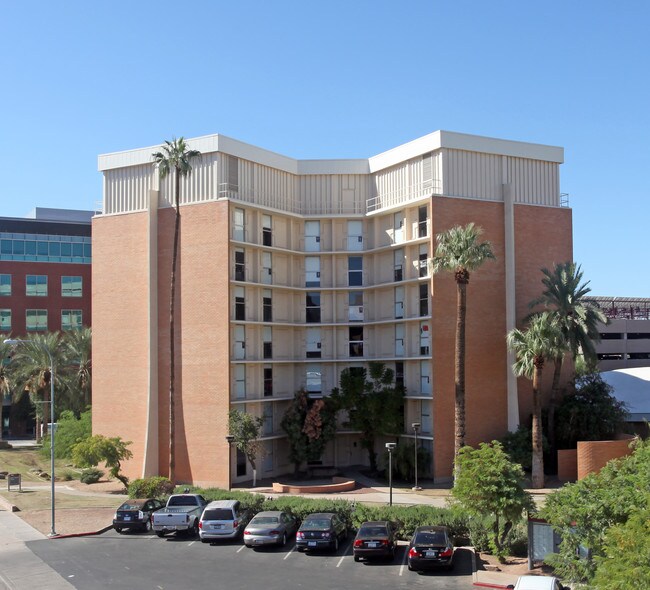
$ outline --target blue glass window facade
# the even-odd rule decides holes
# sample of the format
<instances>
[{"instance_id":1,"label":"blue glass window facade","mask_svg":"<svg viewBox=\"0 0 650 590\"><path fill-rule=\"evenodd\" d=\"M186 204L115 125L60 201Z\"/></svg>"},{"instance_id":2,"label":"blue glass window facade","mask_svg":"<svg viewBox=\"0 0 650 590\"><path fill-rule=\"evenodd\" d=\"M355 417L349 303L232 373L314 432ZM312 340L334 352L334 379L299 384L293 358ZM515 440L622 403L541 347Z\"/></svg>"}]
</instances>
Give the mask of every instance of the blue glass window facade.
<instances>
[{"instance_id":1,"label":"blue glass window facade","mask_svg":"<svg viewBox=\"0 0 650 590\"><path fill-rule=\"evenodd\" d=\"M0 232L0 260L7 261L28 261L90 264L92 255L91 246L91 238L87 236L69 236Z\"/></svg>"}]
</instances>

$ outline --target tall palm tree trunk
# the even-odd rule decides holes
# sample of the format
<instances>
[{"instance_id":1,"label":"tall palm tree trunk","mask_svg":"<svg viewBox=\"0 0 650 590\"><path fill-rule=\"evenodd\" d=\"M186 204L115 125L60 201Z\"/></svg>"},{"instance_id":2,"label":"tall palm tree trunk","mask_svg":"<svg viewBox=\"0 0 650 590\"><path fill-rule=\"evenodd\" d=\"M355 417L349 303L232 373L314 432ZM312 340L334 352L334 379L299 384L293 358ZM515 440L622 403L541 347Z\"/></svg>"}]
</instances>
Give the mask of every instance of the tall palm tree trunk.
<instances>
[{"instance_id":1,"label":"tall palm tree trunk","mask_svg":"<svg viewBox=\"0 0 650 590\"><path fill-rule=\"evenodd\" d=\"M533 405L532 428L532 472L531 476L533 489L539 489L544 487L544 469L543 456L542 433L542 413L540 393L539 389L541 382L543 364L535 362L535 367L533 381Z\"/></svg>"},{"instance_id":2,"label":"tall palm tree trunk","mask_svg":"<svg viewBox=\"0 0 650 590\"><path fill-rule=\"evenodd\" d=\"M465 422L465 335L466 313L466 282L457 280L457 310L456 329L455 352L455 426L454 459L456 459L460 450L465 444L466 427Z\"/></svg>"},{"instance_id":3,"label":"tall palm tree trunk","mask_svg":"<svg viewBox=\"0 0 650 590\"><path fill-rule=\"evenodd\" d=\"M561 373L563 365L563 358L562 357L554 359L554 370L547 414L547 421L548 441L552 458L551 467L555 468L557 466L555 459L557 450L556 445L555 420L555 415L557 400L559 399L560 381Z\"/></svg>"},{"instance_id":4,"label":"tall palm tree trunk","mask_svg":"<svg viewBox=\"0 0 650 590\"><path fill-rule=\"evenodd\" d=\"M170 291L170 372L169 397L169 479L175 483L175 298L176 276L180 222L179 194L180 180L180 173L176 169L175 182L175 214L174 237L172 256L172 261Z\"/></svg>"}]
</instances>

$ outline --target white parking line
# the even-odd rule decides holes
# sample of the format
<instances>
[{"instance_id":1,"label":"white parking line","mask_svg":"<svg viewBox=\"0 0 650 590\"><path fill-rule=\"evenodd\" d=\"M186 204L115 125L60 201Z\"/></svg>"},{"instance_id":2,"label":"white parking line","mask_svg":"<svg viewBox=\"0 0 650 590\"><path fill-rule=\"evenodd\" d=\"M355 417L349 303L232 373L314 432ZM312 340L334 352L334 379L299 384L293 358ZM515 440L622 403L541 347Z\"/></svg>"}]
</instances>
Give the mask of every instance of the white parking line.
<instances>
[{"instance_id":1,"label":"white parking line","mask_svg":"<svg viewBox=\"0 0 650 590\"><path fill-rule=\"evenodd\" d=\"M294 551L294 549L290 549L292 550L289 550L283 559L284 560L286 560Z\"/></svg>"},{"instance_id":2,"label":"white parking line","mask_svg":"<svg viewBox=\"0 0 650 590\"><path fill-rule=\"evenodd\" d=\"M196 542L194 541L193 541L189 543L188 547L190 547Z\"/></svg>"},{"instance_id":3,"label":"white parking line","mask_svg":"<svg viewBox=\"0 0 650 590\"><path fill-rule=\"evenodd\" d=\"M238 553L242 551L246 546L244 545L242 545L237 551L236 553Z\"/></svg>"},{"instance_id":4,"label":"white parking line","mask_svg":"<svg viewBox=\"0 0 650 590\"><path fill-rule=\"evenodd\" d=\"M352 546L352 541L351 541L346 548L344 552L336 566L337 568L340 567L341 564L346 556L346 555L348 551Z\"/></svg>"},{"instance_id":5,"label":"white parking line","mask_svg":"<svg viewBox=\"0 0 650 590\"><path fill-rule=\"evenodd\" d=\"M404 556L402 560L402 563L400 567L399 576L402 576L403 574L406 563L408 556L408 547L407 545L404 552Z\"/></svg>"}]
</instances>

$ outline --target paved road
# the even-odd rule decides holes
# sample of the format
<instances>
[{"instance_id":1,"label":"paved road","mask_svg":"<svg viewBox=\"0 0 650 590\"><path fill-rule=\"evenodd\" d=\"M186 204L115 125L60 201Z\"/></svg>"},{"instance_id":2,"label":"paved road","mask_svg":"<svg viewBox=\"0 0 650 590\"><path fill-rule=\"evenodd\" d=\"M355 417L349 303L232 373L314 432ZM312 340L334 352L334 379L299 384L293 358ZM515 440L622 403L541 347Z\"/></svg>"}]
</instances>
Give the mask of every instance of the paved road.
<instances>
[{"instance_id":1,"label":"paved road","mask_svg":"<svg viewBox=\"0 0 650 590\"><path fill-rule=\"evenodd\" d=\"M356 563L352 560L351 537L336 554L304 554L293 551L293 541L284 548L247 549L240 542L226 542L215 545L203 544L195 539L168 537L160 539L151 534L133 533L121 535L111 531L100 536L67 539L30 541L27 547L77 589L84 590L198 589L211 588L282 590L304 588L311 590L330 590L334 588L353 588L357 590L436 588L442 590L472 589L471 556L469 551L458 549L455 571L420 574L408 571L406 564L406 545L401 546L394 563Z\"/></svg>"}]
</instances>

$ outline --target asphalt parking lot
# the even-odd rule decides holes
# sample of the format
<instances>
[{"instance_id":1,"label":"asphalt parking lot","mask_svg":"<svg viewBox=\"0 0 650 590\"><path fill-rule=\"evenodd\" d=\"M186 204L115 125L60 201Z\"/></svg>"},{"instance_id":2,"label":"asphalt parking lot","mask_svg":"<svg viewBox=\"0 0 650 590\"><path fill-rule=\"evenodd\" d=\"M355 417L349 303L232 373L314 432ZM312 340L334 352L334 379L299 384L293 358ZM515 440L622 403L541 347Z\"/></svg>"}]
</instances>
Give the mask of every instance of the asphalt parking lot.
<instances>
[{"instance_id":1,"label":"asphalt parking lot","mask_svg":"<svg viewBox=\"0 0 650 590\"><path fill-rule=\"evenodd\" d=\"M80 590L111 589L184 589L188 590L212 588L282 590L300 588L315 590L349 587L356 590L390 588L432 588L447 590L472 588L470 551L457 549L454 572L432 572L422 574L408 571L406 564L406 543L402 544L394 562L355 563L352 554L352 535L342 545L337 553L306 554L295 551L293 539L283 548L247 549L240 541L203 544L196 538L168 536L161 539L152 534L138 533L119 534L112 530L99 536L34 541L27 543L30 549L71 584Z\"/></svg>"}]
</instances>

